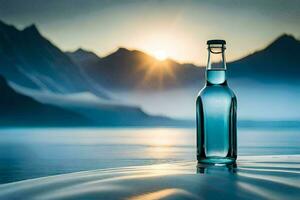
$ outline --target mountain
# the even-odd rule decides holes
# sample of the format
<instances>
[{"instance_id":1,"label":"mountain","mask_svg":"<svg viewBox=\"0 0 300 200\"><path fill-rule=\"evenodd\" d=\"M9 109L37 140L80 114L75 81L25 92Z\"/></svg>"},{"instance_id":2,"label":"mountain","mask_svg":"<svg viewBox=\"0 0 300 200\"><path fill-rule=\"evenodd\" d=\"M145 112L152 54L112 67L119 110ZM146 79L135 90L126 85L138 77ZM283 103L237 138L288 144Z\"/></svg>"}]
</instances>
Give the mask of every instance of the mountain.
<instances>
[{"instance_id":1,"label":"mountain","mask_svg":"<svg viewBox=\"0 0 300 200\"><path fill-rule=\"evenodd\" d=\"M146 111L173 117L188 118L193 118L195 110L195 98L200 89L204 86L205 78L204 68L196 67L198 66L177 63L171 60L167 60L162 62L140 51L121 48L112 54L102 58L92 64L85 63L85 64L78 63L88 76L93 81L103 85L111 91L120 99L133 104L138 105ZM299 40L290 35L283 34L276 39L264 48L235 61L227 63L229 79L228 83L235 92L238 98L238 111L240 119L248 119L255 120L259 119L270 120L298 120L300 116L299 104L300 92L300 81L299 77L300 71L300 64L298 59L300 56Z\"/></svg>"},{"instance_id":2,"label":"mountain","mask_svg":"<svg viewBox=\"0 0 300 200\"><path fill-rule=\"evenodd\" d=\"M268 83L272 83L275 81L278 83L299 83L300 64L299 60L300 54L300 41L296 39L291 35L283 34L275 40L265 48L252 54L228 64L229 74L232 78L245 78L255 80L259 82Z\"/></svg>"},{"instance_id":3,"label":"mountain","mask_svg":"<svg viewBox=\"0 0 300 200\"><path fill-rule=\"evenodd\" d=\"M71 59L72 61L76 63L80 63L82 65L91 65L101 60L101 58L97 56L94 52L85 50L81 48L80 48L73 52L65 52Z\"/></svg>"},{"instance_id":4,"label":"mountain","mask_svg":"<svg viewBox=\"0 0 300 200\"><path fill-rule=\"evenodd\" d=\"M53 105L43 104L37 101L32 98L18 93L11 88L3 77L0 77L0 92L1 90L0 107L1 112L0 119L0 126L64 126L87 126L96 125L93 121L77 113L54 106Z\"/></svg>"},{"instance_id":5,"label":"mountain","mask_svg":"<svg viewBox=\"0 0 300 200\"><path fill-rule=\"evenodd\" d=\"M102 126L106 124L115 125L174 124L174 120L158 116L147 115L146 112L176 117L194 117L194 99L199 89L203 87L205 76L205 69L192 64L179 63L171 59L160 61L142 51L120 48L110 55L101 58L92 52L81 49L74 52L63 52L42 36L34 25L28 27L23 30L19 30L12 26L0 22L0 73L9 81L9 85L22 94L33 97L44 104L50 104L70 110L88 118ZM268 111L270 117L276 116L280 117L286 112L285 118L298 118L297 104L299 97L299 63L297 59L299 55L299 41L290 35L284 34L276 39L265 48L228 64L229 82L239 98L239 107L244 118L256 116L260 113L259 117L263 118ZM76 102L76 106L72 101L74 96L82 98ZM95 103L91 102L90 97L97 99ZM274 99L278 100L271 105L268 103ZM259 101L251 101L253 97L259 98ZM26 94L25 90L33 90ZM128 104L137 106L128 106Z\"/></svg>"},{"instance_id":6,"label":"mountain","mask_svg":"<svg viewBox=\"0 0 300 200\"><path fill-rule=\"evenodd\" d=\"M0 89L1 93L0 104L0 108L1 112L0 117L0 126L101 126L159 126L173 126L177 125L182 126L189 125L190 121L175 120L161 116L152 116L147 114L137 107L133 106L98 103L85 104L81 102L77 104L71 101L66 101L60 105L53 105L49 97L46 99L51 103L42 103L26 95L21 94L12 89L4 78L0 76ZM63 98L57 100L63 102Z\"/></svg>"},{"instance_id":7,"label":"mountain","mask_svg":"<svg viewBox=\"0 0 300 200\"><path fill-rule=\"evenodd\" d=\"M162 61L160 61L147 54L137 50L129 50L125 48L119 48L117 51L105 57L96 59L89 59L87 55L90 54L81 52L81 60L85 60L84 62L74 59L77 64L81 66L83 71L94 81L111 90L119 90L144 89L159 90L180 87L195 84L195 82L190 78L197 76L199 80L203 76L204 72L203 68L200 68L192 64L181 64L169 59ZM73 58L77 56L79 51L67 54ZM86 54L86 59L83 58Z\"/></svg>"},{"instance_id":8,"label":"mountain","mask_svg":"<svg viewBox=\"0 0 300 200\"><path fill-rule=\"evenodd\" d=\"M54 45L40 34L36 26L32 25L20 31L13 26L8 25L0 21L0 74L6 78L9 82L8 86L2 77L2 90L0 90L0 108L3 107L0 122L4 125L88 125L100 126L135 125L172 125L182 122L161 116L153 116L147 114L137 106L130 106L122 104L122 102L112 101L106 90L98 83L89 78L85 72L73 61L88 62L98 61L99 57L93 53L85 51L81 49L72 54L72 58ZM79 96L82 94L89 94L97 102L90 102L86 95L80 99L76 99L75 104L71 96Z\"/></svg>"},{"instance_id":9,"label":"mountain","mask_svg":"<svg viewBox=\"0 0 300 200\"><path fill-rule=\"evenodd\" d=\"M91 84L86 80L85 76L78 66L63 52L40 34L36 26L32 25L20 31L13 26L8 25L0 21L0 74L2 75L8 80L25 87L51 92L68 93L87 91L91 91L104 98L109 98L96 84Z\"/></svg>"},{"instance_id":10,"label":"mountain","mask_svg":"<svg viewBox=\"0 0 300 200\"><path fill-rule=\"evenodd\" d=\"M121 48L106 57L94 59L90 59L86 56L85 62L73 59L92 80L112 90L134 90L139 89L143 90L147 89L158 90L185 88L191 86L200 88L204 84L205 73L204 68L196 66L192 64L181 64L169 59L164 61L160 61L149 55L137 50L129 50L125 48ZM248 79L256 82L269 83L277 82L278 83L284 83L299 82L298 74L300 73L300 64L298 59L300 52L300 42L291 35L283 34L265 48L252 54L233 62L227 63L229 77L236 82L241 79ZM76 52L68 54L74 56ZM85 57L83 52L81 57Z\"/></svg>"}]
</instances>

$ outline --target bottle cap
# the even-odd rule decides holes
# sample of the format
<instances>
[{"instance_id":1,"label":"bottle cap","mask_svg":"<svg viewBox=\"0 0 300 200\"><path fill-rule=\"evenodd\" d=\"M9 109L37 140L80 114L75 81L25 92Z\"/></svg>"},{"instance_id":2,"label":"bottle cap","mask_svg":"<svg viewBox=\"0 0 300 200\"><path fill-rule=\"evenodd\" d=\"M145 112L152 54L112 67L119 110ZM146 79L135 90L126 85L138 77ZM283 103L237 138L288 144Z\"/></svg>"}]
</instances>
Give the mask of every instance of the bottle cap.
<instances>
[{"instance_id":1,"label":"bottle cap","mask_svg":"<svg viewBox=\"0 0 300 200\"><path fill-rule=\"evenodd\" d=\"M224 40L217 39L213 40L209 40L207 41L207 45L211 45L218 44L225 45L226 43L226 41Z\"/></svg>"}]
</instances>

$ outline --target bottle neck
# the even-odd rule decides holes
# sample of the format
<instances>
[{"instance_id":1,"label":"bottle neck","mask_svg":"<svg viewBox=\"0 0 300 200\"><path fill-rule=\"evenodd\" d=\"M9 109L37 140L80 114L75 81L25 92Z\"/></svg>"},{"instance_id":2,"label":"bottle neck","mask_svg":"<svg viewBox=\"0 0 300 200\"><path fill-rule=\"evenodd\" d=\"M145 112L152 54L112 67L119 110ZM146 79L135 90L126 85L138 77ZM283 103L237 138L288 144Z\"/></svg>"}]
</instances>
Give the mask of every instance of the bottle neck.
<instances>
[{"instance_id":1,"label":"bottle neck","mask_svg":"<svg viewBox=\"0 0 300 200\"><path fill-rule=\"evenodd\" d=\"M225 50L225 46L223 45L221 46L209 46L208 49L208 55L207 70L226 70Z\"/></svg>"},{"instance_id":2,"label":"bottle neck","mask_svg":"<svg viewBox=\"0 0 300 200\"><path fill-rule=\"evenodd\" d=\"M226 84L226 68L225 53L225 49L226 49L224 44L209 44L208 49L208 61L206 71L206 76L207 84L214 85Z\"/></svg>"}]
</instances>

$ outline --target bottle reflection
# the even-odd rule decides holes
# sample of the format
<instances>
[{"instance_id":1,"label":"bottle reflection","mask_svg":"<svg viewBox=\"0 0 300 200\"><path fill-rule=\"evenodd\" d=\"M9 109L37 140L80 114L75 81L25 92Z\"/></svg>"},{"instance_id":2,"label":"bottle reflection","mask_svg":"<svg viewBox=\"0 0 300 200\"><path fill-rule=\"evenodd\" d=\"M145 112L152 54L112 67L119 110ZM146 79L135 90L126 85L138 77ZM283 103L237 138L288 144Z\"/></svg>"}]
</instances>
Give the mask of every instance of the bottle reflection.
<instances>
[{"instance_id":1,"label":"bottle reflection","mask_svg":"<svg viewBox=\"0 0 300 200\"><path fill-rule=\"evenodd\" d=\"M230 164L224 164L216 165L208 164L198 163L197 166L197 173L202 174L213 174L224 173L235 174L237 171L237 165L236 163Z\"/></svg>"}]
</instances>

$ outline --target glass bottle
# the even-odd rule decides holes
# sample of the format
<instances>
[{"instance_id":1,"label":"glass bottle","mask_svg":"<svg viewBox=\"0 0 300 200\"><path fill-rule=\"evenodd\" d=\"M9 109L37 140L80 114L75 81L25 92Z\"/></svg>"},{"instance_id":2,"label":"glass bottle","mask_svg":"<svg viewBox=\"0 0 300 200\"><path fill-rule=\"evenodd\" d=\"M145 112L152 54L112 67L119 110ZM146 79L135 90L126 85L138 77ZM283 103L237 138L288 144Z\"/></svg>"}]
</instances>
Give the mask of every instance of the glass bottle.
<instances>
[{"instance_id":1,"label":"glass bottle","mask_svg":"<svg viewBox=\"0 0 300 200\"><path fill-rule=\"evenodd\" d=\"M225 48L226 42L223 40L207 40L208 50L208 61L206 71L206 85L199 93L196 103L197 133L197 159L199 163L212 164L234 164L237 157L237 138L236 134L237 128L236 115L237 103L235 95L232 90L228 86L226 76Z\"/></svg>"}]
</instances>

